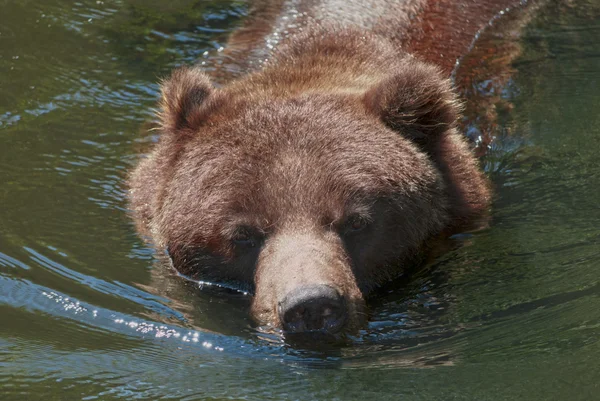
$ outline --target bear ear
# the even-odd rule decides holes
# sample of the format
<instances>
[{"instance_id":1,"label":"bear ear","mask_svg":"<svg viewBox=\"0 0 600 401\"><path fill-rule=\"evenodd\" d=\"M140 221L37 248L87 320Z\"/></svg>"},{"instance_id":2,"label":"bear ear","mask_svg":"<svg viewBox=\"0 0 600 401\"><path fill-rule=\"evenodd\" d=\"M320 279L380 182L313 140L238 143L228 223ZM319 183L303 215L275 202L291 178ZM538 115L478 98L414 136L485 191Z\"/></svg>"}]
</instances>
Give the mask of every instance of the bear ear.
<instances>
[{"instance_id":1,"label":"bear ear","mask_svg":"<svg viewBox=\"0 0 600 401\"><path fill-rule=\"evenodd\" d=\"M364 101L369 111L376 114L387 126L420 145L425 146L445 132L454 127L461 111L461 106L453 89L450 80L445 78L437 67L412 59L407 61L394 73L369 90L364 97Z\"/></svg>"},{"instance_id":2,"label":"bear ear","mask_svg":"<svg viewBox=\"0 0 600 401\"><path fill-rule=\"evenodd\" d=\"M198 115L203 105L214 90L213 86L209 79L199 68L193 67L181 67L173 72L170 77L162 82L161 87L161 96L159 116L163 130L166 132L174 132L184 129L192 129L198 120Z\"/></svg>"}]
</instances>

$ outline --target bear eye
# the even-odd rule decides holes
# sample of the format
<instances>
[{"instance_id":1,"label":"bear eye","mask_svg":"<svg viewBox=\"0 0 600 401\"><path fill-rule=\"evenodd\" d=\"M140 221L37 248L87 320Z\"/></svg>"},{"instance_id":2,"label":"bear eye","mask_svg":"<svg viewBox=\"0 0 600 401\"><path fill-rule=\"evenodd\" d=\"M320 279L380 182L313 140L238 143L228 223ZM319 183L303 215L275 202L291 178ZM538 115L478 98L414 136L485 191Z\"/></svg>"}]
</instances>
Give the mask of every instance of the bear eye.
<instances>
[{"instance_id":1,"label":"bear eye","mask_svg":"<svg viewBox=\"0 0 600 401\"><path fill-rule=\"evenodd\" d=\"M346 223L346 231L349 233L354 233L362 230L368 226L369 222L365 217L358 215L353 215L348 218L348 219Z\"/></svg>"},{"instance_id":2,"label":"bear eye","mask_svg":"<svg viewBox=\"0 0 600 401\"><path fill-rule=\"evenodd\" d=\"M252 248L256 247L260 242L262 238L262 235L254 229L246 227L242 227L237 230L233 236L232 241L236 246Z\"/></svg>"}]
</instances>

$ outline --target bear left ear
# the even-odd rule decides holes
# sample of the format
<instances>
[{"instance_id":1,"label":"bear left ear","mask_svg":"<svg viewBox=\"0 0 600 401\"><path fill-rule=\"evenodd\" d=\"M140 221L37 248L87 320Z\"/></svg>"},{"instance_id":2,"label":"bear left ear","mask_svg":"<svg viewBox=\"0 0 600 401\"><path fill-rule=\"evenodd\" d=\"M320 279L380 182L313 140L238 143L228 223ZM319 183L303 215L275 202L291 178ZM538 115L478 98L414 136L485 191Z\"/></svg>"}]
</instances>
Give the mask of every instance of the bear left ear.
<instances>
[{"instance_id":1,"label":"bear left ear","mask_svg":"<svg viewBox=\"0 0 600 401\"><path fill-rule=\"evenodd\" d=\"M448 130L454 127L461 111L461 106L453 89L450 80L445 78L437 67L414 60L408 60L393 74L372 88L365 94L364 99L367 109L378 116L387 126L414 141L421 146L425 146Z\"/></svg>"},{"instance_id":2,"label":"bear left ear","mask_svg":"<svg viewBox=\"0 0 600 401\"><path fill-rule=\"evenodd\" d=\"M161 87L161 93L160 110L159 115L164 132L174 133L179 130L194 128L198 121L198 114L201 113L207 100L214 91L213 85L208 77L197 67L181 67L173 72L170 77L162 82Z\"/></svg>"}]
</instances>

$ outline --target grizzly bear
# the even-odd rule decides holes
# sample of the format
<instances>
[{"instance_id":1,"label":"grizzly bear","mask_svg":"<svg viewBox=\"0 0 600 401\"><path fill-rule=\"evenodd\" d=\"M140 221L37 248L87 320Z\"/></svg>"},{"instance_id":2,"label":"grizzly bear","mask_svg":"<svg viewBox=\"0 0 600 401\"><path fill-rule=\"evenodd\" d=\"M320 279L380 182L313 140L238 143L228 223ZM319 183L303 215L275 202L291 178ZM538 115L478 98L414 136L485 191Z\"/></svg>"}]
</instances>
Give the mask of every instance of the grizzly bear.
<instances>
[{"instance_id":1,"label":"grizzly bear","mask_svg":"<svg viewBox=\"0 0 600 401\"><path fill-rule=\"evenodd\" d=\"M162 83L162 98L160 102L160 139L147 158L141 160L129 178L131 207L139 230L159 249L165 249L178 272L193 279L227 284L253 293L251 314L258 324L271 326L288 333L353 331L364 323L366 296L378 286L398 276L430 250L432 240L473 228L489 208L490 196L487 181L462 134L456 128L462 109L448 76L457 58L466 53L476 32L500 10L515 1L488 0L457 2L415 0L395 3L383 0L307 1L257 1L246 22L231 38L228 50L221 54L218 66L211 69L213 78L224 83L217 88L199 67L181 67Z\"/></svg>"}]
</instances>

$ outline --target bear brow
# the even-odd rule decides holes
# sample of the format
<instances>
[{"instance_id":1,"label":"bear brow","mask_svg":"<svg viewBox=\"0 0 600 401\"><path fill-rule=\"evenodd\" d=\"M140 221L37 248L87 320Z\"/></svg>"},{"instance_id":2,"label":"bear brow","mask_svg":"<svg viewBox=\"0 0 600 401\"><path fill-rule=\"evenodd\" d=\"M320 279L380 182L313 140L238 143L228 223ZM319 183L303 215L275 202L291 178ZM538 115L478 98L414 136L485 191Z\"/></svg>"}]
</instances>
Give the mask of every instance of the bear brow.
<instances>
[{"instance_id":1,"label":"bear brow","mask_svg":"<svg viewBox=\"0 0 600 401\"><path fill-rule=\"evenodd\" d=\"M264 235L268 229L274 225L266 220L260 224L259 219L246 215L233 214L226 219L226 222L220 231L221 235L226 238L232 238L236 235L245 230Z\"/></svg>"}]
</instances>

